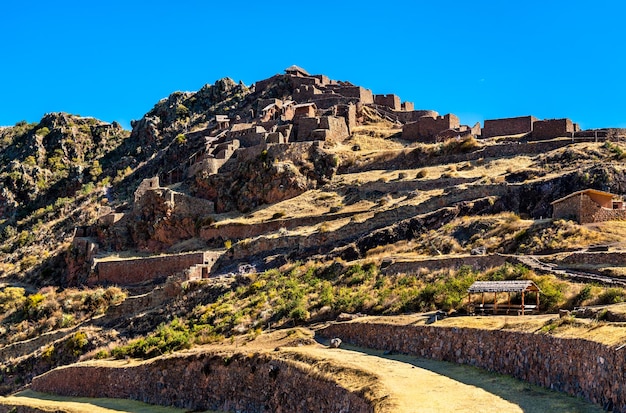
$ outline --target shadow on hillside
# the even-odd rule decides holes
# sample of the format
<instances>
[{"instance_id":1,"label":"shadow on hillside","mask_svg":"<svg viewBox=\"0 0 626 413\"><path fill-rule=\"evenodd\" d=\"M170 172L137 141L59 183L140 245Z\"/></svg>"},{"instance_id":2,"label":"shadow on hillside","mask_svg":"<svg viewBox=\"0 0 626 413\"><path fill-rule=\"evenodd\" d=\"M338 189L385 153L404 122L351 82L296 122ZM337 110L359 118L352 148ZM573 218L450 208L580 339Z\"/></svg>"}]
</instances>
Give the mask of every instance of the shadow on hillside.
<instances>
[{"instance_id":1,"label":"shadow on hillside","mask_svg":"<svg viewBox=\"0 0 626 413\"><path fill-rule=\"evenodd\" d=\"M549 411L559 411L575 413L582 413L603 412L602 408L578 398L530 384L509 376L490 372L475 367L448 362L425 359L412 356L397 354L386 354L382 351L359 347L341 343L341 349L359 352L374 356L409 364L449 378L464 384L476 387L495 395L516 405L525 413L541 413ZM327 345L329 341L315 337L318 342ZM442 395L433 395L434 398Z\"/></svg>"}]
</instances>

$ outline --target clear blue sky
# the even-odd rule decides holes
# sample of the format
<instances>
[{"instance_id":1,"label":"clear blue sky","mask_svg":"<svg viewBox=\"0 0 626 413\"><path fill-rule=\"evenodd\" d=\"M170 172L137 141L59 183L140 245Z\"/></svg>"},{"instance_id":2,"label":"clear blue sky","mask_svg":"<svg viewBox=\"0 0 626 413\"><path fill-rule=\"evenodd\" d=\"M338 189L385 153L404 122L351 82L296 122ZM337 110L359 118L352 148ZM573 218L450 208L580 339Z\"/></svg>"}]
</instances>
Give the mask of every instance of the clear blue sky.
<instances>
[{"instance_id":1,"label":"clear blue sky","mask_svg":"<svg viewBox=\"0 0 626 413\"><path fill-rule=\"evenodd\" d=\"M11 125L21 120L38 121L45 112L63 111L121 123L128 128L131 119L139 119L160 99L179 89L193 91L226 75L248 85L282 71L292 64L372 89L374 93L396 93L419 108L457 114L463 123L531 114L540 118L568 117L585 128L616 126L626 127L626 1L603 1L427 1L345 1L287 2L233 1L216 3L205 1L26 1L5 1L0 8L0 125Z\"/></svg>"}]
</instances>

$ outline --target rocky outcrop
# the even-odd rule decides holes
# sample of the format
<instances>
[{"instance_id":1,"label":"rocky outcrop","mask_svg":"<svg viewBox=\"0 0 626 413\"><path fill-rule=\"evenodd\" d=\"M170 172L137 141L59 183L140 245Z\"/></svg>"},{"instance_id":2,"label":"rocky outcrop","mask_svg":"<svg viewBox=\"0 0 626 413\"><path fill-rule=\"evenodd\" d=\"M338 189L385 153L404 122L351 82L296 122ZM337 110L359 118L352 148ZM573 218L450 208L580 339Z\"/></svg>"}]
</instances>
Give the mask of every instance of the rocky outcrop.
<instances>
[{"instance_id":1,"label":"rocky outcrop","mask_svg":"<svg viewBox=\"0 0 626 413\"><path fill-rule=\"evenodd\" d=\"M337 162L335 156L325 151L319 142L287 144L264 146L237 151L237 166L235 170L222 173L218 175L200 174L196 177L193 191L195 195L215 202L217 212L236 210L247 212L263 204L270 204L294 197L328 182L336 172Z\"/></svg>"}]
</instances>

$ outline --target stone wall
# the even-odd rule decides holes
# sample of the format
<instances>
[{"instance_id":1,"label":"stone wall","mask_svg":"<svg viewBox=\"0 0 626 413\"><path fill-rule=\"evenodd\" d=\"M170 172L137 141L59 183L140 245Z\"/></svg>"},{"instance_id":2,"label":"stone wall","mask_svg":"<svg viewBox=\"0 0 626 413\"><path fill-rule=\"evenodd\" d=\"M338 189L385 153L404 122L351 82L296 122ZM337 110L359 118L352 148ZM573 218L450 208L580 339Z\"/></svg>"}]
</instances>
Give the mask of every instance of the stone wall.
<instances>
[{"instance_id":1,"label":"stone wall","mask_svg":"<svg viewBox=\"0 0 626 413\"><path fill-rule=\"evenodd\" d=\"M615 266L624 266L626 263L626 252L576 252L564 257L561 262L565 264L603 264Z\"/></svg>"},{"instance_id":2,"label":"stone wall","mask_svg":"<svg viewBox=\"0 0 626 413\"><path fill-rule=\"evenodd\" d=\"M415 110L411 109L410 111L393 111L393 113L397 118L400 122L404 124L418 121L422 117L427 116L431 117L435 117L435 118L439 116L438 112L430 110Z\"/></svg>"},{"instance_id":3,"label":"stone wall","mask_svg":"<svg viewBox=\"0 0 626 413\"><path fill-rule=\"evenodd\" d=\"M515 135L525 133L529 133L533 131L533 124L538 120L532 116L526 116L524 117L507 118L501 119L489 120L485 120L481 136L484 138L499 136Z\"/></svg>"},{"instance_id":4,"label":"stone wall","mask_svg":"<svg viewBox=\"0 0 626 413\"><path fill-rule=\"evenodd\" d=\"M160 186L159 179L157 176L152 178L144 179L140 184L134 194L134 203L138 202L140 198L144 195L146 191L159 188Z\"/></svg>"},{"instance_id":5,"label":"stone wall","mask_svg":"<svg viewBox=\"0 0 626 413\"><path fill-rule=\"evenodd\" d=\"M414 111L414 103L412 102L403 102L401 105L401 110L404 111Z\"/></svg>"},{"instance_id":6,"label":"stone wall","mask_svg":"<svg viewBox=\"0 0 626 413\"><path fill-rule=\"evenodd\" d=\"M177 407L195 411L212 410L255 413L271 412L374 412L373 402L369 401L361 394L353 393L309 366L302 363L265 354L203 354L171 356L135 365L100 366L81 364L58 368L33 379L31 389L36 391L72 397L113 398L133 399L152 404Z\"/></svg>"},{"instance_id":7,"label":"stone wall","mask_svg":"<svg viewBox=\"0 0 626 413\"><path fill-rule=\"evenodd\" d=\"M299 118L296 123L297 131L296 138L298 142L313 140L340 139L349 136L348 129L345 118L332 116L323 116L321 117L307 117Z\"/></svg>"},{"instance_id":8,"label":"stone wall","mask_svg":"<svg viewBox=\"0 0 626 413\"><path fill-rule=\"evenodd\" d=\"M564 119L555 119L543 120L534 122L531 136L531 140L551 139L559 137L571 137L575 130L574 125L571 120L566 118Z\"/></svg>"},{"instance_id":9,"label":"stone wall","mask_svg":"<svg viewBox=\"0 0 626 413\"><path fill-rule=\"evenodd\" d=\"M503 374L507 374L531 383L580 397L604 407L612 407L614 412L626 412L626 381L623 370L626 360L626 352L595 342L579 339L559 338L547 335L498 330L486 330L425 326L390 325L380 323L349 322L333 324L318 332L325 337L338 337L344 341L356 345L408 354L421 357L470 365Z\"/></svg>"},{"instance_id":10,"label":"stone wall","mask_svg":"<svg viewBox=\"0 0 626 413\"><path fill-rule=\"evenodd\" d=\"M557 203L553 204L553 219L575 219L578 223L582 224L615 220L626 220L626 210L622 209L613 209L603 208L584 193L572 196Z\"/></svg>"},{"instance_id":11,"label":"stone wall","mask_svg":"<svg viewBox=\"0 0 626 413\"><path fill-rule=\"evenodd\" d=\"M406 124L403 126L402 133L402 138L406 140L415 140L423 142L435 142L439 133L445 130L459 128L460 126L460 122L458 117L452 114L445 114L447 115L434 117L424 116L418 119L417 122Z\"/></svg>"},{"instance_id":12,"label":"stone wall","mask_svg":"<svg viewBox=\"0 0 626 413\"><path fill-rule=\"evenodd\" d=\"M357 125L356 118L356 105L352 104L341 104L337 106L336 115L345 119L347 126L349 135L353 129Z\"/></svg>"},{"instance_id":13,"label":"stone wall","mask_svg":"<svg viewBox=\"0 0 626 413\"><path fill-rule=\"evenodd\" d=\"M371 90L358 86L342 86L336 91L341 95L345 97L350 97L357 98L361 104L374 104L374 99Z\"/></svg>"},{"instance_id":14,"label":"stone wall","mask_svg":"<svg viewBox=\"0 0 626 413\"><path fill-rule=\"evenodd\" d=\"M399 111L403 110L402 109L401 101L398 95L392 94L384 95L383 93L378 95L374 95L374 104L388 107L394 110Z\"/></svg>"},{"instance_id":15,"label":"stone wall","mask_svg":"<svg viewBox=\"0 0 626 413\"><path fill-rule=\"evenodd\" d=\"M427 269L431 271L438 271L444 269L452 268L457 269L463 266L469 266L476 270L484 270L497 267L504 265L507 260L507 256L497 255L488 255L484 256L442 257L417 261L395 262L384 268L383 274L396 274L400 273L407 274L416 274L422 269Z\"/></svg>"},{"instance_id":16,"label":"stone wall","mask_svg":"<svg viewBox=\"0 0 626 413\"><path fill-rule=\"evenodd\" d=\"M174 255L106 261L96 261L96 272L88 279L88 284L94 284L105 283L122 285L126 285L161 279L182 271L196 264L213 264L221 253L201 252L194 252Z\"/></svg>"}]
</instances>

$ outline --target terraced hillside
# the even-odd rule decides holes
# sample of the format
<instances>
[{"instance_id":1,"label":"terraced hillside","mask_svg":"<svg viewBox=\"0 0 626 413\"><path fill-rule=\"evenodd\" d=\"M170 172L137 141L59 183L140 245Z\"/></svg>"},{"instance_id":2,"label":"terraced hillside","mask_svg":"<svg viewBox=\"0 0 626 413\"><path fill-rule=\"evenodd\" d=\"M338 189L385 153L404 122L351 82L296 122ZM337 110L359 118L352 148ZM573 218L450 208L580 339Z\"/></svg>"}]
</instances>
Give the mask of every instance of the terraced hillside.
<instances>
[{"instance_id":1,"label":"terraced hillside","mask_svg":"<svg viewBox=\"0 0 626 413\"><path fill-rule=\"evenodd\" d=\"M576 309L575 315L603 323L624 321L623 312L613 305L626 300L624 239L626 225L616 220L582 225L570 220L553 219L551 202L587 188L619 194L626 193L622 143L613 135L528 141L526 136L505 136L486 139L466 134L432 143L403 140L401 116L367 101L367 91L351 84L320 79L324 93L307 98L301 77L281 74L250 87L224 79L193 93L175 93L160 102L128 131L93 120L62 114L47 115L39 125L19 125L1 130L3 156L11 165L1 170L2 250L0 305L0 382L3 395L17 391L44 372L80 360L150 358L208 343L236 344L260 341L266 332L355 317L357 313L381 316L440 310L439 316L471 314L474 306L467 302L467 287L476 280L532 280L541 288L541 314ZM316 102L315 126L291 116ZM543 319L542 333L551 334L560 328ZM521 297L513 294L512 303L519 304ZM582 323L580 331L596 326Z\"/></svg>"}]
</instances>

